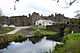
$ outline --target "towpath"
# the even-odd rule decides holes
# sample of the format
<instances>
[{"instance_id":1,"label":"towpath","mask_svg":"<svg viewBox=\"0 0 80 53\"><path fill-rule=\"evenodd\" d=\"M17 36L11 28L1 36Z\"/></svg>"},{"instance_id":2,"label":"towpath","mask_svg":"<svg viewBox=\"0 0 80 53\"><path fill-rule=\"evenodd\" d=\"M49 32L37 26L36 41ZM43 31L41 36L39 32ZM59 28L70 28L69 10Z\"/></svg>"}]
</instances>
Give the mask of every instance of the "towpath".
<instances>
[{"instance_id":1,"label":"towpath","mask_svg":"<svg viewBox=\"0 0 80 53\"><path fill-rule=\"evenodd\" d=\"M23 27L15 27L16 29L7 33L8 34L14 34L19 31L19 30L27 28L25 29L30 28L32 27L30 26L25 26Z\"/></svg>"}]
</instances>

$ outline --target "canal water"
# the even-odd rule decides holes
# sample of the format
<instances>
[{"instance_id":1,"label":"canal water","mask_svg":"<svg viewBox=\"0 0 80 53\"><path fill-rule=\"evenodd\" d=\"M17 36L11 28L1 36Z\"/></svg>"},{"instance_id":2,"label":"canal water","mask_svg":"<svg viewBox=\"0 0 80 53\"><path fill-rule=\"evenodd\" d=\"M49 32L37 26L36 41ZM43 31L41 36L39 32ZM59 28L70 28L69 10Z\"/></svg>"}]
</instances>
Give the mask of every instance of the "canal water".
<instances>
[{"instance_id":1,"label":"canal water","mask_svg":"<svg viewBox=\"0 0 80 53\"><path fill-rule=\"evenodd\" d=\"M56 44L62 44L60 42L50 41L52 40L47 40L45 36L44 38L43 38L39 41L34 44L33 44L31 40L27 39L27 40L21 43L19 42L11 42L9 46L6 48L0 50L0 53L40 53L49 52L53 52L51 51L55 48ZM37 39L36 38L36 40L37 40Z\"/></svg>"}]
</instances>

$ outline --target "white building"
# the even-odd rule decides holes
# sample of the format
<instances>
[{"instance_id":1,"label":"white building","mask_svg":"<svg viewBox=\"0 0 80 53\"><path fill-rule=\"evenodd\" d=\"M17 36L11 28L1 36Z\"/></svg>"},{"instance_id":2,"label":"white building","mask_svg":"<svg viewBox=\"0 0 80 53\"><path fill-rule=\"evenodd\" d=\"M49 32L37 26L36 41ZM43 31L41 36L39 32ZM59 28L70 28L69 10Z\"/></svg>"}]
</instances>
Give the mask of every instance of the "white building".
<instances>
[{"instance_id":1,"label":"white building","mask_svg":"<svg viewBox=\"0 0 80 53\"><path fill-rule=\"evenodd\" d=\"M56 23L50 20L37 20L35 24L35 25L39 26L43 26L42 27L44 26L51 25L54 23Z\"/></svg>"},{"instance_id":2,"label":"white building","mask_svg":"<svg viewBox=\"0 0 80 53\"><path fill-rule=\"evenodd\" d=\"M15 25L11 25L8 27L15 28Z\"/></svg>"}]
</instances>

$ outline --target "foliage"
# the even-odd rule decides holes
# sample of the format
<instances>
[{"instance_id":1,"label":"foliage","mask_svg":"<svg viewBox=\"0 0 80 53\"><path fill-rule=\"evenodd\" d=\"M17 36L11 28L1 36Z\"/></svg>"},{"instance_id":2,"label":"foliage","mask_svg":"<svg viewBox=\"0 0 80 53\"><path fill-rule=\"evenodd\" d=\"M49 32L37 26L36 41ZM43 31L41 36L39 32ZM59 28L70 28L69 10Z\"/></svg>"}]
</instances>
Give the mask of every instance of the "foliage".
<instances>
[{"instance_id":1,"label":"foliage","mask_svg":"<svg viewBox=\"0 0 80 53\"><path fill-rule=\"evenodd\" d=\"M40 29L40 32L44 35L53 35L58 34L58 32L54 32L46 29Z\"/></svg>"},{"instance_id":2,"label":"foliage","mask_svg":"<svg viewBox=\"0 0 80 53\"><path fill-rule=\"evenodd\" d=\"M0 28L0 34L4 34L15 29L16 28L9 28L5 27L7 28Z\"/></svg>"},{"instance_id":3,"label":"foliage","mask_svg":"<svg viewBox=\"0 0 80 53\"><path fill-rule=\"evenodd\" d=\"M37 30L33 33L33 35L38 36L42 36L43 35L40 31L39 29Z\"/></svg>"},{"instance_id":4,"label":"foliage","mask_svg":"<svg viewBox=\"0 0 80 53\"><path fill-rule=\"evenodd\" d=\"M57 32L52 31L39 27L35 26L37 27L31 27L37 31L33 32L33 35L37 36L41 36L50 35L55 35L59 33Z\"/></svg>"},{"instance_id":5,"label":"foliage","mask_svg":"<svg viewBox=\"0 0 80 53\"><path fill-rule=\"evenodd\" d=\"M57 46L55 50L52 52L57 53L80 53L80 33L77 33L73 34L68 34L66 37L65 35L61 41L62 42L64 42L64 45L60 47Z\"/></svg>"},{"instance_id":6,"label":"foliage","mask_svg":"<svg viewBox=\"0 0 80 53\"><path fill-rule=\"evenodd\" d=\"M0 37L0 45L3 44L4 44L14 41L18 41L16 42L24 40L27 38L23 36L19 33L17 33L12 35L6 35L8 34L1 36Z\"/></svg>"},{"instance_id":7,"label":"foliage","mask_svg":"<svg viewBox=\"0 0 80 53\"><path fill-rule=\"evenodd\" d=\"M32 26L32 28L36 30L37 29L44 29L42 27L38 26Z\"/></svg>"},{"instance_id":8,"label":"foliage","mask_svg":"<svg viewBox=\"0 0 80 53\"><path fill-rule=\"evenodd\" d=\"M69 28L65 28L64 31L66 33L70 33L71 31L71 29Z\"/></svg>"},{"instance_id":9,"label":"foliage","mask_svg":"<svg viewBox=\"0 0 80 53\"><path fill-rule=\"evenodd\" d=\"M80 24L80 20L78 19L73 18L71 19L70 20L71 24Z\"/></svg>"},{"instance_id":10,"label":"foliage","mask_svg":"<svg viewBox=\"0 0 80 53\"><path fill-rule=\"evenodd\" d=\"M69 41L80 40L80 33L75 33L73 34L69 34L66 36L64 36L63 41L66 37L68 39L65 41Z\"/></svg>"}]
</instances>

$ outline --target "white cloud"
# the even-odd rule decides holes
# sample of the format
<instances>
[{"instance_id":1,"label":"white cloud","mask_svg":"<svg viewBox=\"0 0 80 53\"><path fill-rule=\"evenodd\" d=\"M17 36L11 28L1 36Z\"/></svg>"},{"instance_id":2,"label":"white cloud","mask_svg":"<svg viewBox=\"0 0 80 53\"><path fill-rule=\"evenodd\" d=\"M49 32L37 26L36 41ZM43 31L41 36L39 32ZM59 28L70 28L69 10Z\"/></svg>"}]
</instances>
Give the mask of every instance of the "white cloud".
<instances>
[{"instance_id":1,"label":"white cloud","mask_svg":"<svg viewBox=\"0 0 80 53\"><path fill-rule=\"evenodd\" d=\"M75 14L73 12L78 9L79 11L80 7L79 9L80 5L80 1L79 4L75 3L70 7L67 9L62 8L58 6L59 5L65 6L63 5L64 3L63 4L64 0L61 0L62 3L61 3L57 5L56 6L56 2L55 2L52 0L18 0L20 1L16 3L16 10L14 10L14 1L16 0L0 0L0 8L2 8L4 14L10 16L14 15L12 16L17 15L26 15L35 11L35 12L39 12L39 13L44 15L48 15L54 12L56 12L64 14L66 16L71 17Z\"/></svg>"}]
</instances>

